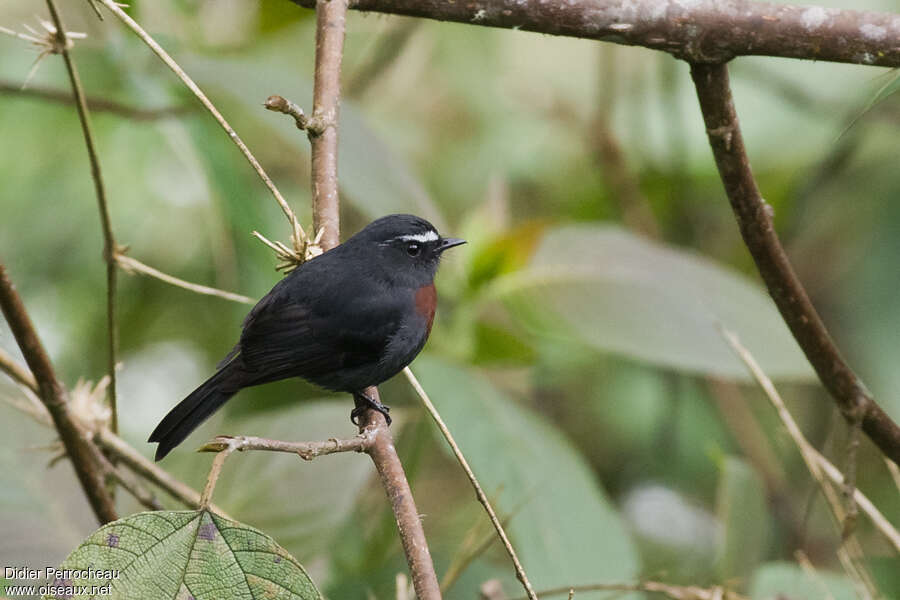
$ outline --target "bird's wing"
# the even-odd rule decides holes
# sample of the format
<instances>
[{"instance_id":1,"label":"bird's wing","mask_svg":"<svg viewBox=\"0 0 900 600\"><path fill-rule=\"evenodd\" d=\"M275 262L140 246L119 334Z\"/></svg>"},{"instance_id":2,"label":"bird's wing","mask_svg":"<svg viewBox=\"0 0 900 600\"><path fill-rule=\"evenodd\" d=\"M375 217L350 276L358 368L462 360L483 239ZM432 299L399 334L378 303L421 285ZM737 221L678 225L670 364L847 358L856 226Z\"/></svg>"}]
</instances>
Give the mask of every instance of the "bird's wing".
<instances>
[{"instance_id":1,"label":"bird's wing","mask_svg":"<svg viewBox=\"0 0 900 600\"><path fill-rule=\"evenodd\" d=\"M240 354L246 368L259 374L261 380L272 380L292 376L300 376L314 379L320 375L380 360L387 343L398 327L401 315L400 306L382 302L374 302L368 297L325 294L331 301L322 300L323 296L299 297L274 290L255 307L246 320L240 342Z\"/></svg>"}]
</instances>

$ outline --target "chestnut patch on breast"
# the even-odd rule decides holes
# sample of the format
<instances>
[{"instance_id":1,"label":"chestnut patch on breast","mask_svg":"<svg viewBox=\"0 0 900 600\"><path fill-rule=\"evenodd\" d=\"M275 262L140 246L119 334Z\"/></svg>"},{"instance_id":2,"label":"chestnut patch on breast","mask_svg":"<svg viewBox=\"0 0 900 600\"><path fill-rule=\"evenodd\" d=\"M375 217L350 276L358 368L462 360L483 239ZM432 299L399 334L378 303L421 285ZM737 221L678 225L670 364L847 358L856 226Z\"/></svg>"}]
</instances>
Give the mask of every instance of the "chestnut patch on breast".
<instances>
[{"instance_id":1,"label":"chestnut patch on breast","mask_svg":"<svg viewBox=\"0 0 900 600\"><path fill-rule=\"evenodd\" d=\"M436 307L436 289L433 283L418 289L415 294L414 300L416 312L426 320L427 326L427 332L429 335L431 330Z\"/></svg>"}]
</instances>

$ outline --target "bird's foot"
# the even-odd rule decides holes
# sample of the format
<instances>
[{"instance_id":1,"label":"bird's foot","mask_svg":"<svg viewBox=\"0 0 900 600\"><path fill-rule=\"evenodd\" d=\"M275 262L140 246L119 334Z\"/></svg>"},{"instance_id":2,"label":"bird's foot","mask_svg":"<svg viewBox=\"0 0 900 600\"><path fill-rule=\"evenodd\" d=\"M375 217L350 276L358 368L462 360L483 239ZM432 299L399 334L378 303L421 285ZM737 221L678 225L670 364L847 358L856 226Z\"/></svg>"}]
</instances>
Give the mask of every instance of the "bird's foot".
<instances>
[{"instance_id":1,"label":"bird's foot","mask_svg":"<svg viewBox=\"0 0 900 600\"><path fill-rule=\"evenodd\" d=\"M350 419L353 424L359 426L358 420L366 410L371 409L378 411L383 415L388 426L393 422L389 414L391 408L378 400L363 393L356 393L354 399L356 404L355 408L351 411Z\"/></svg>"}]
</instances>

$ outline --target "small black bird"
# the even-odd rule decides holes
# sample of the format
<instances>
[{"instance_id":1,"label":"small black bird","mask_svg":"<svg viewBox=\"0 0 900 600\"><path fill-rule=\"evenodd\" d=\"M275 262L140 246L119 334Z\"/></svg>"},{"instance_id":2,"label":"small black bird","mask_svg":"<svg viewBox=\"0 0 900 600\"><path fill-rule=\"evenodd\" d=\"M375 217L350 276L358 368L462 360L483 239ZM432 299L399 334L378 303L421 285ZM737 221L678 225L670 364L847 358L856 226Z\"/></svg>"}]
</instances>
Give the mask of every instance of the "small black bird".
<instances>
[{"instance_id":1,"label":"small black bird","mask_svg":"<svg viewBox=\"0 0 900 600\"><path fill-rule=\"evenodd\" d=\"M429 336L436 307L434 279L442 252L466 241L441 237L431 224L416 216L399 214L378 219L340 245L306 262L280 281L246 316L239 341L218 367L218 371L166 415L147 440L159 443L155 457L158 462L240 389L292 377L300 377L329 390L350 392L357 405L350 414L354 424L361 412L370 407L383 413L389 424L388 407L362 393L365 388L376 385L397 374L417 356Z\"/></svg>"}]
</instances>

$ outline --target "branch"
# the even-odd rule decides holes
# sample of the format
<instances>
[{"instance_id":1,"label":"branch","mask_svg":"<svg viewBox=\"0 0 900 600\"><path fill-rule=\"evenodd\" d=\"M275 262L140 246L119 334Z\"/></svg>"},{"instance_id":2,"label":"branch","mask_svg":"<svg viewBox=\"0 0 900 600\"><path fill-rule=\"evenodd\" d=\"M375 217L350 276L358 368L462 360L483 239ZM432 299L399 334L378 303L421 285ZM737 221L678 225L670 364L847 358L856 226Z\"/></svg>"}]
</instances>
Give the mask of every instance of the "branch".
<instances>
[{"instance_id":1,"label":"branch","mask_svg":"<svg viewBox=\"0 0 900 600\"><path fill-rule=\"evenodd\" d=\"M339 202L337 180L337 128L340 93L340 76L346 20L347 0L318 0L316 7L317 20L313 110L312 118L322 124L324 131L309 136L312 147L312 185L314 229L321 238L321 247L325 252L339 244ZM405 472L395 449L391 433L382 414L370 409L363 412L359 421L360 432L374 436L374 441L368 449L394 513L418 600L440 600L441 593L422 525ZM369 397L378 400L378 391L375 386L364 391Z\"/></svg>"},{"instance_id":2,"label":"branch","mask_svg":"<svg viewBox=\"0 0 900 600\"><path fill-rule=\"evenodd\" d=\"M11 356L0 348L0 371L4 372L8 375L17 383L37 394L39 393L38 384L34 377L34 375Z\"/></svg>"},{"instance_id":3,"label":"branch","mask_svg":"<svg viewBox=\"0 0 900 600\"><path fill-rule=\"evenodd\" d=\"M197 452L223 452L229 448L239 451L266 451L296 454L305 460L310 461L318 457L336 453L349 452L367 452L374 442L374 434L370 431L364 431L353 438L347 439L331 438L325 441L309 442L289 442L251 436L218 436L199 448Z\"/></svg>"},{"instance_id":4,"label":"branch","mask_svg":"<svg viewBox=\"0 0 900 600\"><path fill-rule=\"evenodd\" d=\"M415 390L450 446L457 460L463 469L475 491L478 500L483 506L507 553L512 561L517 578L524 588L529 600L537 600L537 596L522 566L501 522L468 463L455 441L451 433L425 391L411 370L407 367L402 371Z\"/></svg>"},{"instance_id":5,"label":"branch","mask_svg":"<svg viewBox=\"0 0 900 600\"><path fill-rule=\"evenodd\" d=\"M808 442L787 408L771 380L766 375L750 353L740 342L735 334L722 328L721 332L735 353L745 364L772 404L790 436L798 448L809 471L820 484L824 486L823 475L838 487L843 487L846 478L840 471ZM900 554L900 534L869 499L859 489L854 489L854 500L896 551ZM843 520L843 516L838 510L835 516L839 522Z\"/></svg>"},{"instance_id":6,"label":"branch","mask_svg":"<svg viewBox=\"0 0 900 600\"><path fill-rule=\"evenodd\" d=\"M762 198L750 168L731 94L726 65L694 65L691 69L713 154L742 236L777 307L801 348L850 425L861 424L863 430L887 457L900 465L900 428L875 402L871 394L843 358L793 270L774 228L771 208Z\"/></svg>"},{"instance_id":7,"label":"branch","mask_svg":"<svg viewBox=\"0 0 900 600\"><path fill-rule=\"evenodd\" d=\"M57 379L52 366L21 300L4 267L0 263L0 307L38 385L39 396L50 414L62 442L96 516L102 524L118 519L112 499L104 484L104 477L97 457L99 453L85 437L81 428L70 413L64 388Z\"/></svg>"},{"instance_id":8,"label":"branch","mask_svg":"<svg viewBox=\"0 0 900 600\"><path fill-rule=\"evenodd\" d=\"M113 432L118 432L118 413L116 393L116 371L118 346L116 291L117 287L117 270L115 259L117 247L112 229L105 188L103 182L101 169L91 129L90 116L82 86L75 64L68 50L68 39L63 25L53 0L45 0L55 27L59 50L65 63L73 93L90 163L92 177L98 204L104 241L103 257L106 264L107 290L107 341L108 349L107 372L110 379L107 390L111 412L111 428Z\"/></svg>"},{"instance_id":9,"label":"branch","mask_svg":"<svg viewBox=\"0 0 900 600\"><path fill-rule=\"evenodd\" d=\"M151 121L161 119L178 117L196 111L193 106L176 106L157 108L142 108L129 106L109 99L88 96L86 100L89 111L104 112L136 121ZM51 88L30 86L23 89L20 84L0 81L0 95L6 95L43 100L56 103L70 105L76 103L73 95L65 91Z\"/></svg>"},{"instance_id":10,"label":"branch","mask_svg":"<svg viewBox=\"0 0 900 600\"><path fill-rule=\"evenodd\" d=\"M542 0L476 0L469 2L450 2L442 0L351 0L350 9L370 11L605 41L660 50L690 62L703 63L722 63L738 56L759 55L895 67L900 66L900 24L895 15L807 6L792 6L742 0L699 0L688 2L677 0L572 0L553 2ZM314 0L292 0L310 9L315 6Z\"/></svg>"},{"instance_id":11,"label":"branch","mask_svg":"<svg viewBox=\"0 0 900 600\"><path fill-rule=\"evenodd\" d=\"M312 175L312 204L314 229L324 231L321 241L322 248L332 248L340 243L338 180L338 131L337 127L340 99L340 77L348 0L319 0L315 5L317 22L313 106L312 119L320 124L318 132L310 132Z\"/></svg>"},{"instance_id":12,"label":"branch","mask_svg":"<svg viewBox=\"0 0 900 600\"><path fill-rule=\"evenodd\" d=\"M115 257L116 262L122 269L131 274L137 272L160 280L170 284L196 293L213 296L240 303L252 305L256 304L255 300L243 295L189 282L164 273L124 254L118 253Z\"/></svg>"},{"instance_id":13,"label":"branch","mask_svg":"<svg viewBox=\"0 0 900 600\"><path fill-rule=\"evenodd\" d=\"M155 463L147 459L121 438L105 427L101 427L92 434L93 440L113 461L127 466L132 472L162 489L187 506L192 507L198 506L201 494L173 477ZM16 409L26 414L42 425L53 428L55 424L45 406L38 397L39 389L34 377L29 370L0 350L0 369L21 385L28 401L19 403L15 398L1 397ZM123 477L119 468L113 468L111 474L123 483ZM123 487L135 487L131 480L124 478ZM217 507L213 506L215 512L227 517L226 513Z\"/></svg>"}]
</instances>

